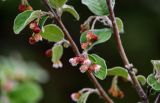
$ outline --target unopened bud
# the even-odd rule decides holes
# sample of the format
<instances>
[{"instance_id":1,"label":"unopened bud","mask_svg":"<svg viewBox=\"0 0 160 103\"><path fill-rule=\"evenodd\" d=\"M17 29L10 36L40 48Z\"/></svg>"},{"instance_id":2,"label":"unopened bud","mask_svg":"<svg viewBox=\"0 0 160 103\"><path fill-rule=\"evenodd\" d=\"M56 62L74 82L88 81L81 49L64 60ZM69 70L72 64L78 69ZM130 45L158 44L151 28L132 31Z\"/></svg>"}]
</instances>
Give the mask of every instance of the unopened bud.
<instances>
[{"instance_id":1,"label":"unopened bud","mask_svg":"<svg viewBox=\"0 0 160 103\"><path fill-rule=\"evenodd\" d=\"M71 95L71 99L75 102L77 102L81 96L81 93L72 93Z\"/></svg>"},{"instance_id":2,"label":"unopened bud","mask_svg":"<svg viewBox=\"0 0 160 103\"><path fill-rule=\"evenodd\" d=\"M91 65L92 61L91 63L91 60L87 59L83 61L83 64L86 65Z\"/></svg>"},{"instance_id":3,"label":"unopened bud","mask_svg":"<svg viewBox=\"0 0 160 103\"><path fill-rule=\"evenodd\" d=\"M89 66L87 65L83 65L79 68L82 73L86 72L89 68Z\"/></svg>"}]
</instances>

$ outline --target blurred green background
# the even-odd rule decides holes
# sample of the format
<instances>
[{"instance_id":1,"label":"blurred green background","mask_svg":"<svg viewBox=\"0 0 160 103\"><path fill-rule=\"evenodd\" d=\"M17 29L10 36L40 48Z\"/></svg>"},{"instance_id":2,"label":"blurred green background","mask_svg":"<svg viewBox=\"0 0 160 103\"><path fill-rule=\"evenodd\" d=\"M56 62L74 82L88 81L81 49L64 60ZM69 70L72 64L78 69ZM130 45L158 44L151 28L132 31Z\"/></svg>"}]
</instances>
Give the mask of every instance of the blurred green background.
<instances>
[{"instance_id":1,"label":"blurred green background","mask_svg":"<svg viewBox=\"0 0 160 103\"><path fill-rule=\"evenodd\" d=\"M21 0L7 0L4 2L0 0L0 55L7 55L14 51L20 52L26 60L33 60L37 62L44 68L48 71L50 75L50 79L47 83L42 85L44 92L44 97L40 103L72 103L70 96L71 93L79 90L85 87L94 87L90 81L87 76L82 74L76 69L70 66L68 59L72 57L73 53L71 49L65 49L65 53L62 60L64 64L64 68L56 70L52 68L52 64L49 59L44 56L44 51L52 46L46 43L42 42L32 46L28 43L28 39L32 32L28 30L30 29L26 29L19 35L14 35L12 28L14 19L18 12L18 6ZM156 59L160 59L160 48L159 44L160 36L160 0L116 0L116 5L115 10L116 16L120 17L124 21L125 33L121 35L125 49L130 61L134 64L136 68L138 68L140 74L144 74L146 77L152 70L152 66L149 60ZM85 20L92 14L85 6L81 4L80 0L69 0L68 4L70 4L74 6L76 10L80 13L81 18L79 22L78 22L71 16L67 14L63 15L63 20L67 28L78 45L79 45L79 39L80 35L79 30L79 25ZM118 66L122 66L122 63L118 53L115 44L113 36L108 42L98 46L94 47L93 52L98 54L106 60L108 67ZM131 84L120 80L120 86L124 92L126 96L122 100L116 99L116 103L126 103L128 102L133 103L137 103L138 99L137 95ZM41 9L45 10L44 6L40 0L29 0L34 9ZM95 94L88 100L88 103L103 103L103 100L99 99ZM110 77L105 80L101 82L106 91L108 91L110 84L111 79Z\"/></svg>"}]
</instances>

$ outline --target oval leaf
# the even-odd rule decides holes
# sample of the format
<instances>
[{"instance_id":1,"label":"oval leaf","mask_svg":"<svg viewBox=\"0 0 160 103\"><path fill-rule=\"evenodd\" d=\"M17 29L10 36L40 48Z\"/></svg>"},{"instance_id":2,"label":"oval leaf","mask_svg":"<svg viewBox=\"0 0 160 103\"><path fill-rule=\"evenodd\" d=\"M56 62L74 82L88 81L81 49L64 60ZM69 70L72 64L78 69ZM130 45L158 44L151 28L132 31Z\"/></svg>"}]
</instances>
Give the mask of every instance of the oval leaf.
<instances>
[{"instance_id":1,"label":"oval leaf","mask_svg":"<svg viewBox=\"0 0 160 103\"><path fill-rule=\"evenodd\" d=\"M90 46L89 45L87 49L89 50L94 46L101 43L105 42L110 39L112 33L111 29L96 29L91 31L93 32L93 33L98 36L98 40L95 42ZM88 31L82 33L80 38L80 42L83 43L87 42L86 36Z\"/></svg>"},{"instance_id":2,"label":"oval leaf","mask_svg":"<svg viewBox=\"0 0 160 103\"><path fill-rule=\"evenodd\" d=\"M160 91L160 84L156 79L154 75L155 74L150 74L147 78L147 80L148 86L149 84L152 88L153 89L157 91Z\"/></svg>"},{"instance_id":3,"label":"oval leaf","mask_svg":"<svg viewBox=\"0 0 160 103\"><path fill-rule=\"evenodd\" d=\"M45 23L48 18L48 16L44 15L46 16L42 16L39 22L40 29L41 27L42 29Z\"/></svg>"},{"instance_id":4,"label":"oval leaf","mask_svg":"<svg viewBox=\"0 0 160 103\"><path fill-rule=\"evenodd\" d=\"M40 33L44 39L48 40L50 42L58 42L64 39L64 34L60 28L56 25L52 24L51 24L44 26L43 31L40 32Z\"/></svg>"},{"instance_id":5,"label":"oval leaf","mask_svg":"<svg viewBox=\"0 0 160 103\"><path fill-rule=\"evenodd\" d=\"M87 93L83 93L77 102L78 103L86 103L88 98L90 94L90 92L85 92Z\"/></svg>"},{"instance_id":6,"label":"oval leaf","mask_svg":"<svg viewBox=\"0 0 160 103\"><path fill-rule=\"evenodd\" d=\"M146 83L146 79L143 75L140 75L136 76L139 82L143 85L147 84Z\"/></svg>"},{"instance_id":7,"label":"oval leaf","mask_svg":"<svg viewBox=\"0 0 160 103\"><path fill-rule=\"evenodd\" d=\"M106 0L82 0L82 4L86 5L90 10L92 12L96 15L108 15L109 13L108 8L106 4Z\"/></svg>"},{"instance_id":8,"label":"oval leaf","mask_svg":"<svg viewBox=\"0 0 160 103\"><path fill-rule=\"evenodd\" d=\"M124 26L122 20L120 18L116 17L116 21L118 28L118 29L120 33L124 33Z\"/></svg>"},{"instance_id":9,"label":"oval leaf","mask_svg":"<svg viewBox=\"0 0 160 103\"><path fill-rule=\"evenodd\" d=\"M78 20L80 19L80 17L76 10L74 9L75 8L69 5L63 5L62 10L63 8L63 12L67 12L71 14Z\"/></svg>"},{"instance_id":10,"label":"oval leaf","mask_svg":"<svg viewBox=\"0 0 160 103\"><path fill-rule=\"evenodd\" d=\"M94 73L95 76L100 79L103 80L106 78L107 74L107 66L105 60L99 56L95 54L89 54L89 58L92 62L93 63L97 64L101 66L100 70L98 72Z\"/></svg>"},{"instance_id":11,"label":"oval leaf","mask_svg":"<svg viewBox=\"0 0 160 103\"><path fill-rule=\"evenodd\" d=\"M52 5L52 7L57 9L58 8L62 7L67 1L68 0L49 0L51 5Z\"/></svg>"},{"instance_id":12,"label":"oval leaf","mask_svg":"<svg viewBox=\"0 0 160 103\"><path fill-rule=\"evenodd\" d=\"M33 103L39 101L42 97L43 93L42 95L42 90L40 86L35 83L29 82L25 82L20 84L13 90L15 91L12 91L9 95L12 102L12 100L17 101L14 103Z\"/></svg>"},{"instance_id":13,"label":"oval leaf","mask_svg":"<svg viewBox=\"0 0 160 103\"><path fill-rule=\"evenodd\" d=\"M61 45L55 45L52 49L52 62L55 62L60 60L63 54L63 46Z\"/></svg>"},{"instance_id":14,"label":"oval leaf","mask_svg":"<svg viewBox=\"0 0 160 103\"><path fill-rule=\"evenodd\" d=\"M107 72L108 72L107 75L112 76L120 76L127 79L128 77L128 72L125 68L119 67L113 67L115 68L108 69Z\"/></svg>"},{"instance_id":15,"label":"oval leaf","mask_svg":"<svg viewBox=\"0 0 160 103\"><path fill-rule=\"evenodd\" d=\"M35 11L31 11L27 10L28 11L25 11L16 16L15 21L14 19L14 24L13 29L15 34L19 34L30 22L37 18L38 18L41 13L41 11L39 10Z\"/></svg>"}]
</instances>

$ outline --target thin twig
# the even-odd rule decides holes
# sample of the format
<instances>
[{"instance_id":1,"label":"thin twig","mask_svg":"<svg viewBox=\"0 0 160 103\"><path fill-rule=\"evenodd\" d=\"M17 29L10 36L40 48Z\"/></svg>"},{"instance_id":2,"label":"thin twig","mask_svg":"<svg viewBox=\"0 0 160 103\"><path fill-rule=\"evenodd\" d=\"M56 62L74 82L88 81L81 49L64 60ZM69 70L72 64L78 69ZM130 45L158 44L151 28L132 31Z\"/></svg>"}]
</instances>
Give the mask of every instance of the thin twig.
<instances>
[{"instance_id":1,"label":"thin twig","mask_svg":"<svg viewBox=\"0 0 160 103\"><path fill-rule=\"evenodd\" d=\"M53 14L55 18L55 19L58 23L64 33L67 38L68 41L70 42L72 49L74 52L76 56L80 55L80 54L79 50L77 46L70 35L68 31L64 25L61 19L52 8L49 3L48 0L43 0L43 1L45 5ZM113 103L112 99L107 95L105 91L99 83L97 79L95 77L91 72L89 72L87 73L92 82L97 89L100 95L105 101L107 103Z\"/></svg>"},{"instance_id":2,"label":"thin twig","mask_svg":"<svg viewBox=\"0 0 160 103\"><path fill-rule=\"evenodd\" d=\"M98 18L99 17L95 18L92 24L91 30L93 30L98 19Z\"/></svg>"},{"instance_id":3,"label":"thin twig","mask_svg":"<svg viewBox=\"0 0 160 103\"><path fill-rule=\"evenodd\" d=\"M135 74L133 70L133 65L130 64L125 52L124 48L123 47L121 39L119 34L118 27L116 23L115 15L113 9L112 5L112 1L110 0L106 0L110 15L110 18L112 22L112 27L114 35L117 45L118 50L124 64L129 73L130 76L132 80L132 83L138 93L140 98L141 98L142 103L148 103L147 97L138 80L137 79Z\"/></svg>"},{"instance_id":4,"label":"thin twig","mask_svg":"<svg viewBox=\"0 0 160 103\"><path fill-rule=\"evenodd\" d=\"M160 92L156 98L156 99L154 103L160 103Z\"/></svg>"}]
</instances>

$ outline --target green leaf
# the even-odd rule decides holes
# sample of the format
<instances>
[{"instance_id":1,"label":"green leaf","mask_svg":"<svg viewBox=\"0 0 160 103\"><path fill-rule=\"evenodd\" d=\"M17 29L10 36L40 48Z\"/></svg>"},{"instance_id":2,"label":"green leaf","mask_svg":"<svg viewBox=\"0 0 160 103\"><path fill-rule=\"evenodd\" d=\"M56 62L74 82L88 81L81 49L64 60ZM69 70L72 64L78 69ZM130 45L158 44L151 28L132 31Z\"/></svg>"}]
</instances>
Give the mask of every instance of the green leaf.
<instances>
[{"instance_id":1,"label":"green leaf","mask_svg":"<svg viewBox=\"0 0 160 103\"><path fill-rule=\"evenodd\" d=\"M64 39L64 34L60 28L56 25L52 24L51 24L44 26L44 30L40 32L40 33L44 39L48 40L50 42L58 42Z\"/></svg>"},{"instance_id":2,"label":"green leaf","mask_svg":"<svg viewBox=\"0 0 160 103\"><path fill-rule=\"evenodd\" d=\"M77 12L74 8L75 7L73 7L69 5L63 5L62 10L63 8L63 12L67 12L74 16L78 21L80 18L79 14Z\"/></svg>"},{"instance_id":3,"label":"green leaf","mask_svg":"<svg viewBox=\"0 0 160 103\"><path fill-rule=\"evenodd\" d=\"M49 0L51 5L52 5L52 7L56 9L61 7L68 1L66 0Z\"/></svg>"},{"instance_id":4,"label":"green leaf","mask_svg":"<svg viewBox=\"0 0 160 103\"><path fill-rule=\"evenodd\" d=\"M143 85L147 84L146 83L146 79L143 75L140 75L136 76L139 82Z\"/></svg>"},{"instance_id":5,"label":"green leaf","mask_svg":"<svg viewBox=\"0 0 160 103\"><path fill-rule=\"evenodd\" d=\"M94 73L95 76L100 79L103 80L106 78L107 74L107 66L105 60L99 56L95 54L89 54L89 58L92 62L93 63L97 64L101 66L100 70L98 72Z\"/></svg>"},{"instance_id":6,"label":"green leaf","mask_svg":"<svg viewBox=\"0 0 160 103\"><path fill-rule=\"evenodd\" d=\"M107 70L108 74L106 75L113 76L120 76L127 79L128 77L128 73L126 69L121 67L114 67L112 68Z\"/></svg>"},{"instance_id":7,"label":"green leaf","mask_svg":"<svg viewBox=\"0 0 160 103\"><path fill-rule=\"evenodd\" d=\"M15 91L12 91L9 95L9 96L11 100L11 101L15 101L12 103L31 103L38 102L42 97L42 90L40 86L35 83L31 82L25 82L18 84L14 90Z\"/></svg>"},{"instance_id":8,"label":"green leaf","mask_svg":"<svg viewBox=\"0 0 160 103\"><path fill-rule=\"evenodd\" d=\"M83 93L77 102L78 103L86 103L88 98L90 94L90 92L85 92L87 93Z\"/></svg>"},{"instance_id":9,"label":"green leaf","mask_svg":"<svg viewBox=\"0 0 160 103\"><path fill-rule=\"evenodd\" d=\"M116 21L118 28L118 29L120 33L124 33L124 26L122 20L120 18L116 17Z\"/></svg>"},{"instance_id":10,"label":"green leaf","mask_svg":"<svg viewBox=\"0 0 160 103\"><path fill-rule=\"evenodd\" d=\"M41 13L41 11L40 10L34 11L27 11L29 10L25 11L16 16L15 21L14 19L14 24L13 29L15 34L19 34L27 25L35 19L38 18Z\"/></svg>"},{"instance_id":11,"label":"green leaf","mask_svg":"<svg viewBox=\"0 0 160 103\"><path fill-rule=\"evenodd\" d=\"M155 71L158 72L160 71L160 60L151 60L151 62L153 65Z\"/></svg>"},{"instance_id":12,"label":"green leaf","mask_svg":"<svg viewBox=\"0 0 160 103\"><path fill-rule=\"evenodd\" d=\"M48 16L44 15L46 16L42 16L39 22L40 29L41 28L43 28L43 26L48 18Z\"/></svg>"},{"instance_id":13,"label":"green leaf","mask_svg":"<svg viewBox=\"0 0 160 103\"><path fill-rule=\"evenodd\" d=\"M96 15L100 15L98 16L104 15L108 15L109 13L108 8L106 2L106 0L82 0L82 4L86 5L90 10L92 12Z\"/></svg>"},{"instance_id":14,"label":"green leaf","mask_svg":"<svg viewBox=\"0 0 160 103\"><path fill-rule=\"evenodd\" d=\"M149 84L152 88L153 89L156 91L160 91L160 84L155 77L155 75L154 74L150 74L147 78L147 79L148 86Z\"/></svg>"},{"instance_id":15,"label":"green leaf","mask_svg":"<svg viewBox=\"0 0 160 103\"><path fill-rule=\"evenodd\" d=\"M38 82L43 83L47 82L48 78L49 78L47 72L42 68L41 67L41 66L36 63L32 62L28 62L27 64L27 68L26 73L27 77L29 80L33 80Z\"/></svg>"},{"instance_id":16,"label":"green leaf","mask_svg":"<svg viewBox=\"0 0 160 103\"><path fill-rule=\"evenodd\" d=\"M111 29L95 29L91 31L93 32L93 33L98 36L98 40L95 42L90 46L89 45L87 49L89 50L94 46L98 44L103 43L110 39L112 33ZM81 43L86 43L87 41L86 36L88 31L87 31L85 33L84 31L81 35L80 40Z\"/></svg>"},{"instance_id":17,"label":"green leaf","mask_svg":"<svg viewBox=\"0 0 160 103\"><path fill-rule=\"evenodd\" d=\"M63 46L61 45L55 45L52 49L52 61L55 62L61 59L61 58L63 54Z\"/></svg>"}]
</instances>

